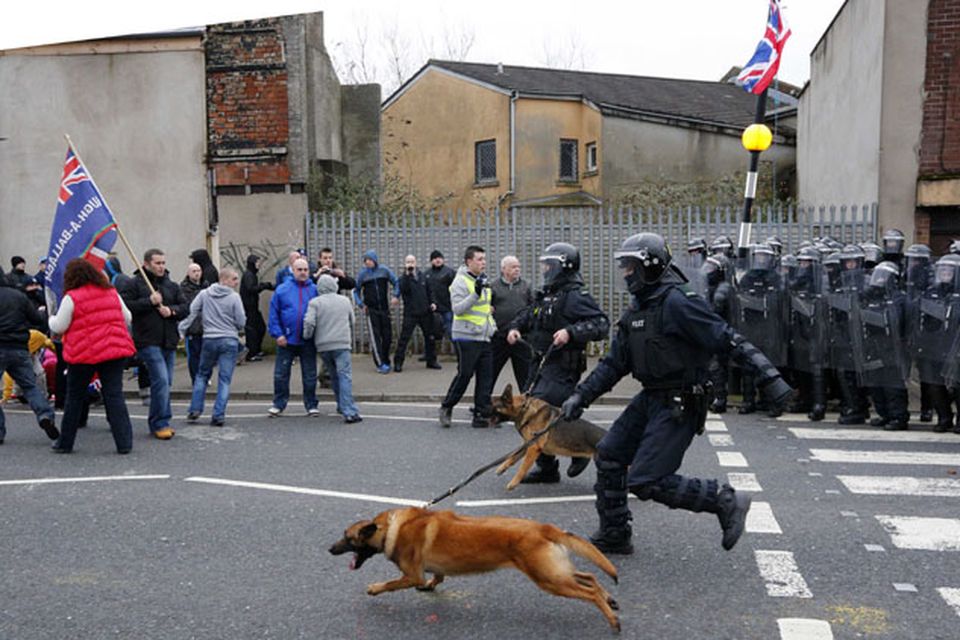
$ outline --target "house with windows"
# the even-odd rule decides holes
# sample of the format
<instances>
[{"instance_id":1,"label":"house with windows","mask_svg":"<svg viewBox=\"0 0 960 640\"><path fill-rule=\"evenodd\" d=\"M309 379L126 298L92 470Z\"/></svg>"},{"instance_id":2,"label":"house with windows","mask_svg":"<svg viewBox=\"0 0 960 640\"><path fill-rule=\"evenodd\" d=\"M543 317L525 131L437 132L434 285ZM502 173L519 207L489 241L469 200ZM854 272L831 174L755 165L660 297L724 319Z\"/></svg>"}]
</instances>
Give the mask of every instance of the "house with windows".
<instances>
[{"instance_id":1,"label":"house with windows","mask_svg":"<svg viewBox=\"0 0 960 640\"><path fill-rule=\"evenodd\" d=\"M685 80L502 65L431 60L381 104L381 175L399 182L441 208L461 210L499 206L580 206L614 204L631 191L664 185L697 185L730 178L746 169L747 155L740 144L740 134L753 120L756 109L755 97L729 82ZM773 146L763 158L782 176L791 175L795 160L795 99L780 93L779 101L768 105L768 122L776 134Z\"/></svg>"}]
</instances>

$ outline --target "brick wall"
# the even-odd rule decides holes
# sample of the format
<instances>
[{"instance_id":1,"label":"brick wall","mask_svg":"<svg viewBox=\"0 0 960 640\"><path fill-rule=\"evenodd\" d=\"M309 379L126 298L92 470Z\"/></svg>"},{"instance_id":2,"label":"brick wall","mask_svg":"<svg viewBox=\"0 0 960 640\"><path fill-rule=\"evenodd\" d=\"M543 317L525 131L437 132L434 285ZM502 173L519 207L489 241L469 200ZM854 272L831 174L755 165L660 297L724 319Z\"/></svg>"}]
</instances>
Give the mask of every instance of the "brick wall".
<instances>
[{"instance_id":1,"label":"brick wall","mask_svg":"<svg viewBox=\"0 0 960 640\"><path fill-rule=\"evenodd\" d=\"M208 116L208 148L218 187L234 187L284 185L290 182L289 152L288 75L280 18L267 19L210 26L207 31L206 48L206 73Z\"/></svg>"},{"instance_id":2,"label":"brick wall","mask_svg":"<svg viewBox=\"0 0 960 640\"><path fill-rule=\"evenodd\" d=\"M960 175L960 0L930 0L928 8L928 41L926 61L925 94L920 155L920 177L930 177Z\"/></svg>"}]
</instances>

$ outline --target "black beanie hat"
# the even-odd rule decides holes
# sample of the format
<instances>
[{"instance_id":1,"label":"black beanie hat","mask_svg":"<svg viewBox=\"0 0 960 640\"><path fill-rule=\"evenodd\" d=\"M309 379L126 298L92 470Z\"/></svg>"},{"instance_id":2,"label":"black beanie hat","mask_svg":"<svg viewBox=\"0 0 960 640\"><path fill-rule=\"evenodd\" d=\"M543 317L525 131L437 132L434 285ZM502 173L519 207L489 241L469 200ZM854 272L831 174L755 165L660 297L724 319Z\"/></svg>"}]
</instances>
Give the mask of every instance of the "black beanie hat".
<instances>
[{"instance_id":1,"label":"black beanie hat","mask_svg":"<svg viewBox=\"0 0 960 640\"><path fill-rule=\"evenodd\" d=\"M17 265L22 263L25 264L26 262L24 258L20 256L13 256L11 259L11 264L14 269L18 266Z\"/></svg>"},{"instance_id":2,"label":"black beanie hat","mask_svg":"<svg viewBox=\"0 0 960 640\"><path fill-rule=\"evenodd\" d=\"M438 250L433 250L430 255L430 259L431 261L437 258L444 258L443 254Z\"/></svg>"}]
</instances>

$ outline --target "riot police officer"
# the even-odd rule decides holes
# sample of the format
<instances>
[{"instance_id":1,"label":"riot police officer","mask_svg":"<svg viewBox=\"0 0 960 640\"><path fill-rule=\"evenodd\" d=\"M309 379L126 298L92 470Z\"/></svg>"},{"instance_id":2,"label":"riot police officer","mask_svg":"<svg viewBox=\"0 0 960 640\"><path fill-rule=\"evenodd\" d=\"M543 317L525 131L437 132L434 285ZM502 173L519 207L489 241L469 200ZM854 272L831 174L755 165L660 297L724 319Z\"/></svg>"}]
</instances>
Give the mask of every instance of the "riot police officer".
<instances>
[{"instance_id":1,"label":"riot police officer","mask_svg":"<svg viewBox=\"0 0 960 640\"><path fill-rule=\"evenodd\" d=\"M559 407L564 400L570 396L586 367L585 349L588 342L606 339L610 328L609 319L589 293L582 288L584 284L580 272L580 256L576 246L561 242L550 244L539 258L541 267L543 287L537 293L534 304L521 311L510 324L507 341L514 345L523 334L528 335L536 354L532 369L535 379L527 382L532 385L531 395ZM559 464L554 456L543 454L537 459L537 467L523 479L523 483L559 483ZM574 458L567 472L570 477L576 476L588 466L590 458Z\"/></svg>"},{"instance_id":2,"label":"riot police officer","mask_svg":"<svg viewBox=\"0 0 960 640\"><path fill-rule=\"evenodd\" d=\"M731 284L732 274L730 262L725 255L720 253L709 256L703 265L704 279L707 286L706 300L714 312L726 322L730 322L732 311L734 292ZM726 411L727 403L729 376L729 362L726 354L716 354L711 360L709 366L709 376L712 383L712 398L709 409L711 412L721 414Z\"/></svg>"},{"instance_id":3,"label":"riot police officer","mask_svg":"<svg viewBox=\"0 0 960 640\"><path fill-rule=\"evenodd\" d=\"M864 277L863 271L864 253L857 245L846 245L837 257L837 270L833 269L833 260L824 263L828 276L829 290L827 294L827 305L830 363L835 370L841 393L841 414L837 420L840 425L864 424L869 417L869 402L865 389L859 384L857 375L859 363L854 345L860 331L857 315L859 296L863 289Z\"/></svg>"},{"instance_id":4,"label":"riot police officer","mask_svg":"<svg viewBox=\"0 0 960 640\"><path fill-rule=\"evenodd\" d=\"M590 540L605 553L632 553L630 514L627 504L628 489L639 498L695 512L705 511L717 515L723 532L722 546L729 551L742 535L751 497L717 481L681 476L676 473L695 434L702 429L707 410L703 386L707 379L707 365L712 354L727 353L739 364L756 371L760 385L771 401L782 405L793 391L765 356L713 312L702 297L681 287L683 280L662 237L653 233L640 233L626 239L615 254L626 287L632 295L631 307L620 317L609 352L561 407L566 420L578 418L586 407L630 373L642 384L642 390L635 396L598 445L596 454L597 478L595 488L600 527Z\"/></svg>"},{"instance_id":5,"label":"riot police officer","mask_svg":"<svg viewBox=\"0 0 960 640\"><path fill-rule=\"evenodd\" d=\"M929 290L932 284L932 253L929 247L923 244L912 244L904 253L904 276L901 280L906 294L907 302L907 331L909 338L909 347L912 359L917 362L917 342L924 319L921 313L921 300ZM934 407L934 385L943 383L938 370L934 383L928 382L924 376L920 375L920 422L932 422Z\"/></svg>"},{"instance_id":6,"label":"riot police officer","mask_svg":"<svg viewBox=\"0 0 960 640\"><path fill-rule=\"evenodd\" d=\"M711 243L709 247L710 254L713 255L722 254L730 260L735 260L735 251L734 246L728 235L718 235Z\"/></svg>"},{"instance_id":7,"label":"riot police officer","mask_svg":"<svg viewBox=\"0 0 960 640\"><path fill-rule=\"evenodd\" d=\"M825 353L825 340L826 310L822 293L823 278L820 268L820 252L812 246L799 250L797 257L797 266L788 283L789 362L796 375L795 379L798 390L796 410L806 412L811 421L823 420L826 408L826 397L823 364Z\"/></svg>"},{"instance_id":8,"label":"riot police officer","mask_svg":"<svg viewBox=\"0 0 960 640\"><path fill-rule=\"evenodd\" d=\"M881 241L884 261L894 262L902 271L904 266L903 261L904 258L905 236L901 230L893 228L886 231L882 237Z\"/></svg>"},{"instance_id":9,"label":"riot police officer","mask_svg":"<svg viewBox=\"0 0 960 640\"><path fill-rule=\"evenodd\" d=\"M912 353L922 387L927 387L931 403L937 412L938 420L933 430L937 432L946 432L952 428L960 434L960 427L954 428L952 402L956 394L956 349L960 335L960 316L960 256L949 254L939 259L933 269L933 279L915 303L911 304L911 345Z\"/></svg>"}]
</instances>

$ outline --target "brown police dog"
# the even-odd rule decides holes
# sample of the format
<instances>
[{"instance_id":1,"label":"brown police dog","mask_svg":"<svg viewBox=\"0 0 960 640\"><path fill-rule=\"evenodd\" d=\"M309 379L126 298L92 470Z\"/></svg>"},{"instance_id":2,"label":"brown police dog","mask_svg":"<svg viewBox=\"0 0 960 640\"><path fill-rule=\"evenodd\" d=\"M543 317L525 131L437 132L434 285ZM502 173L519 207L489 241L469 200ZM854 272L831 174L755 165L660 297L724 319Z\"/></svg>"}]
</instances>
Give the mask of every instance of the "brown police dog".
<instances>
[{"instance_id":1,"label":"brown police dog","mask_svg":"<svg viewBox=\"0 0 960 640\"><path fill-rule=\"evenodd\" d=\"M370 557L381 552L401 570L402 576L394 580L368 585L367 594L372 595L413 587L423 591L431 591L449 575L473 574L513 567L524 573L544 591L556 595L584 600L597 606L614 629L620 631L620 622L614 611L618 605L593 574L576 570L569 557L570 551L592 562L616 581L618 571L599 550L586 540L552 525L519 518L462 516L451 511L434 511L416 506L382 512L372 520L363 520L349 526L341 539L330 547L329 552L334 555L353 552L352 569L357 569ZM425 577L425 571L433 575L428 581Z\"/></svg>"},{"instance_id":2,"label":"brown police dog","mask_svg":"<svg viewBox=\"0 0 960 640\"><path fill-rule=\"evenodd\" d=\"M578 458L591 458L596 451L596 447L607 431L583 419L568 421L561 420L522 453L522 461L516 473L507 486L507 490L512 490L520 483L541 453ZM492 398L493 422L512 421L525 441L530 441L537 432L543 430L559 414L559 410L542 400L526 395L513 394L512 385L508 384L501 396ZM500 475L520 460L520 455L516 454L506 459L495 472ZM583 470L582 466L575 474L567 473L573 477Z\"/></svg>"}]
</instances>

